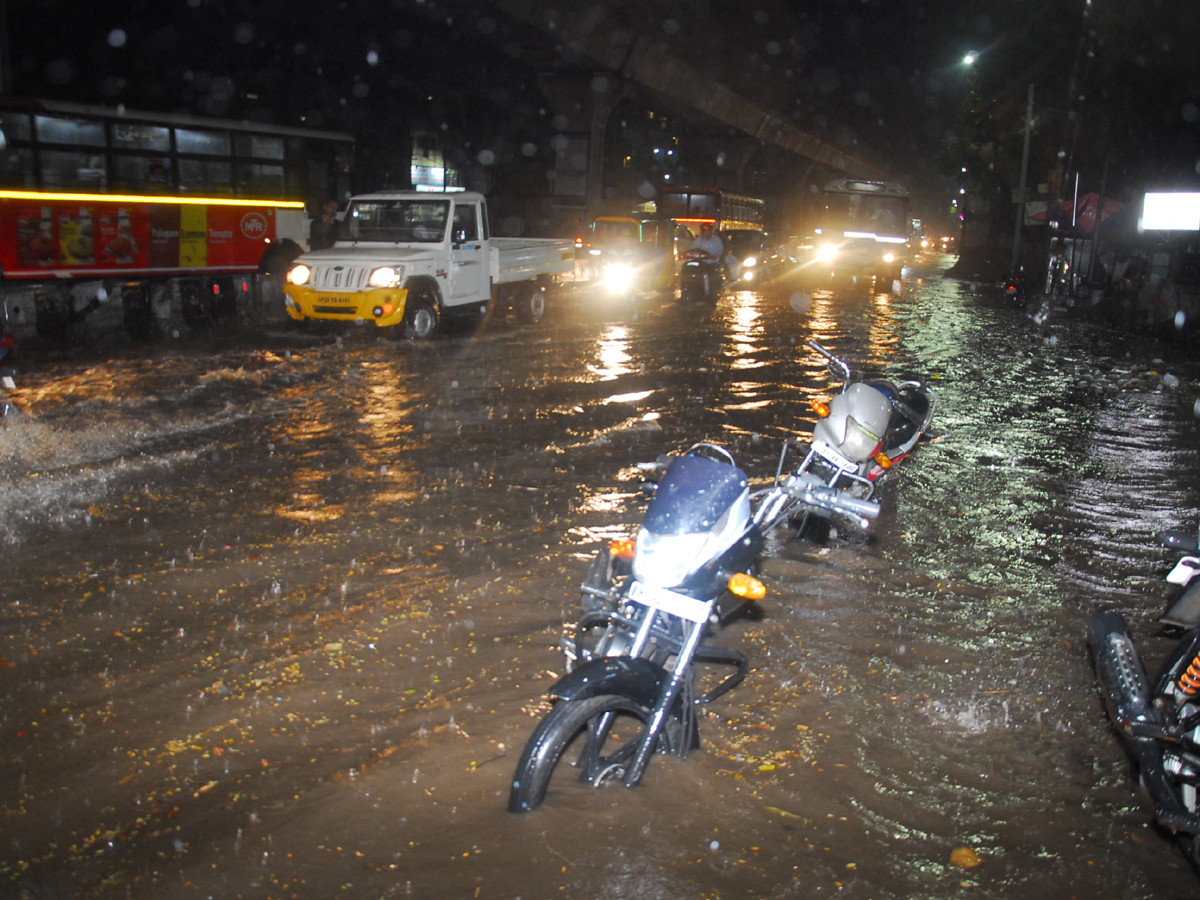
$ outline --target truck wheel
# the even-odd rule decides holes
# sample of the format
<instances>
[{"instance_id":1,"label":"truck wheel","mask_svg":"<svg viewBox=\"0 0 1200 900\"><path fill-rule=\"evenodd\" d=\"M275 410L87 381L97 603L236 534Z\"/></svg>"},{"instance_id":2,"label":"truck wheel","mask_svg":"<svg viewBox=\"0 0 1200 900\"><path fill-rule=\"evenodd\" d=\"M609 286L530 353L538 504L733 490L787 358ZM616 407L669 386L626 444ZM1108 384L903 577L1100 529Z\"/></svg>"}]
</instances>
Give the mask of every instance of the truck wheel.
<instances>
[{"instance_id":1,"label":"truck wheel","mask_svg":"<svg viewBox=\"0 0 1200 900\"><path fill-rule=\"evenodd\" d=\"M420 293L411 298L404 317L403 327L405 336L410 339L425 340L433 338L438 333L440 318L436 302L426 293Z\"/></svg>"},{"instance_id":2,"label":"truck wheel","mask_svg":"<svg viewBox=\"0 0 1200 900\"><path fill-rule=\"evenodd\" d=\"M519 319L524 323L531 324L539 322L545 314L546 304L545 290L540 286L535 284L531 284L521 287L513 305Z\"/></svg>"}]
</instances>

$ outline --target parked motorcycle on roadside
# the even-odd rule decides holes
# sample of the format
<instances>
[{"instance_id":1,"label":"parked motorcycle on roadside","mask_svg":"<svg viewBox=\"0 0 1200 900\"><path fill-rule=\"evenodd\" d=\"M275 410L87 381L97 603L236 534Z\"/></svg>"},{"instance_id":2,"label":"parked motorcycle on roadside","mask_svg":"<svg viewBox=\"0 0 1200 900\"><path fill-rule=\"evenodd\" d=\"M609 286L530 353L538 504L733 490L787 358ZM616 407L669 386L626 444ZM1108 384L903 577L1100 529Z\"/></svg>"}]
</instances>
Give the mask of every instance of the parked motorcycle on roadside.
<instances>
[{"instance_id":1,"label":"parked motorcycle on roadside","mask_svg":"<svg viewBox=\"0 0 1200 900\"><path fill-rule=\"evenodd\" d=\"M1165 578L1170 583L1179 587L1169 601L1159 621L1166 625L1186 629L1200 627L1200 557L1184 555ZM1200 549L1200 535L1194 533L1166 532L1156 536L1161 546L1187 553L1197 553Z\"/></svg>"},{"instance_id":2,"label":"parked motorcycle on roadside","mask_svg":"<svg viewBox=\"0 0 1200 900\"><path fill-rule=\"evenodd\" d=\"M818 526L839 524L851 534L862 534L869 524L866 518L854 512L852 504L832 505L806 502L803 486L821 486L851 500L871 501L877 487L895 475L896 468L922 440L938 440L930 425L937 405L937 393L930 385L914 380L895 383L886 380L852 381L849 366L818 343L810 340L806 345L824 357L832 369L843 374L842 390L829 401L813 404L819 417L808 443L788 441L784 443L772 487L756 495L756 523L766 532L785 519L794 523L801 537L813 536ZM784 474L790 447L799 446L805 454L796 468Z\"/></svg>"},{"instance_id":3,"label":"parked motorcycle on roadside","mask_svg":"<svg viewBox=\"0 0 1200 900\"><path fill-rule=\"evenodd\" d=\"M1135 765L1136 776L1154 803L1154 821L1173 834L1191 863L1200 870L1200 735L1200 589L1200 558L1183 556L1167 579L1182 586L1182 590L1172 599L1160 621L1171 626L1188 628L1151 681L1122 615L1111 611L1093 616L1087 627L1088 644L1107 711ZM1188 553L1198 551L1197 535L1170 533L1158 536L1161 544Z\"/></svg>"},{"instance_id":4,"label":"parked motorcycle on roadside","mask_svg":"<svg viewBox=\"0 0 1200 900\"><path fill-rule=\"evenodd\" d=\"M563 638L568 672L547 691L554 704L535 729L519 759L511 787L508 810L526 813L572 781L597 788L614 781L631 788L640 782L654 753L672 753L683 759L699 746L697 711L743 681L749 666L743 653L708 643L717 627L765 596L766 588L753 574L764 536L752 513L749 480L725 448L702 442L683 455L664 459L653 467L663 471L635 540L615 541L596 556L583 586L583 614L571 638ZM874 516L879 510L874 503L853 500L818 485L796 487L810 502L852 508L858 516ZM719 680L708 667L733 667Z\"/></svg>"},{"instance_id":5,"label":"parked motorcycle on roadside","mask_svg":"<svg viewBox=\"0 0 1200 900\"><path fill-rule=\"evenodd\" d=\"M681 300L686 303L691 302L716 303L725 281L725 269L723 261L699 249L690 249L682 252L679 275Z\"/></svg>"}]
</instances>

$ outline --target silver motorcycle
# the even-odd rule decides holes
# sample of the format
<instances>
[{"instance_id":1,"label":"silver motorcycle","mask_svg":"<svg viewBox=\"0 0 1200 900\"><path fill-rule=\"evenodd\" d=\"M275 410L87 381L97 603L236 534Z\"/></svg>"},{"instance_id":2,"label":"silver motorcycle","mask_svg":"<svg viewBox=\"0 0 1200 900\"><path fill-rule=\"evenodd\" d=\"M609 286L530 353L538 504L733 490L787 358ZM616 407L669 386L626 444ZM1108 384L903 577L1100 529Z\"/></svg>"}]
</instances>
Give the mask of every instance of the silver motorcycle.
<instances>
[{"instance_id":1,"label":"silver motorcycle","mask_svg":"<svg viewBox=\"0 0 1200 900\"><path fill-rule=\"evenodd\" d=\"M866 531L869 517L856 510L854 501L871 501L878 486L894 475L897 467L922 440L938 440L930 425L938 402L935 389L915 379L896 383L886 380L852 381L849 365L813 340L806 345L818 353L843 377L842 389L830 401L813 404L818 417L809 442L784 441L773 486L755 494L755 522L765 533L785 519L796 524L802 537L810 533L814 525L834 521L849 527L852 533ZM805 454L795 469L787 470L787 455L795 445ZM824 499L832 496L839 498L837 504ZM808 488L822 488L814 494Z\"/></svg>"}]
</instances>

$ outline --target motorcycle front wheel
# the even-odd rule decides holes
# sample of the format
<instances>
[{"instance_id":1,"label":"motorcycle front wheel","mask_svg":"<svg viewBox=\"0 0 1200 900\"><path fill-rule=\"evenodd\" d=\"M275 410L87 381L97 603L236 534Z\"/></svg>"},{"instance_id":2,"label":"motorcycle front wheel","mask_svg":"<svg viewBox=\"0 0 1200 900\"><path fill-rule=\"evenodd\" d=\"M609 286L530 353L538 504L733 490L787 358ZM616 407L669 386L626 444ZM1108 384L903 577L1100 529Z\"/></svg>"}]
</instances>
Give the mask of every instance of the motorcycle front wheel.
<instances>
[{"instance_id":1,"label":"motorcycle front wheel","mask_svg":"<svg viewBox=\"0 0 1200 900\"><path fill-rule=\"evenodd\" d=\"M651 718L651 711L631 698L621 694L606 694L578 700L562 700L545 716L528 741L518 762L510 793L508 810L515 813L527 812L541 805L549 792L563 790L572 781L599 787L611 780L622 780ZM579 755L569 765L573 772L554 773L568 750ZM660 746L665 738L665 733L659 740Z\"/></svg>"}]
</instances>

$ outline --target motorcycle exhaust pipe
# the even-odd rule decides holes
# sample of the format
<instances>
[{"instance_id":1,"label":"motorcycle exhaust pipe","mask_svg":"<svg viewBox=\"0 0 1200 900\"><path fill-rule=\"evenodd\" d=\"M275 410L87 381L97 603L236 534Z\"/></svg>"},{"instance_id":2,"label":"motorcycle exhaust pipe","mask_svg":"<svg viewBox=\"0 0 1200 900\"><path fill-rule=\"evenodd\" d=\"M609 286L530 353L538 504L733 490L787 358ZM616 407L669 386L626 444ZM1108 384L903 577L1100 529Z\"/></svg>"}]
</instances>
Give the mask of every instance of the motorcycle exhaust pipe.
<instances>
[{"instance_id":1,"label":"motorcycle exhaust pipe","mask_svg":"<svg viewBox=\"0 0 1200 900\"><path fill-rule=\"evenodd\" d=\"M1119 614L1110 612L1094 616L1088 623L1088 642L1110 716L1126 737L1133 738L1138 725L1145 724L1162 725L1161 716L1152 704L1149 685L1141 659L1129 633L1124 618Z\"/></svg>"},{"instance_id":2,"label":"motorcycle exhaust pipe","mask_svg":"<svg viewBox=\"0 0 1200 900\"><path fill-rule=\"evenodd\" d=\"M1161 713L1153 704L1150 688L1142 662L1121 615L1110 612L1094 616L1089 622L1087 632L1088 643L1109 715L1118 728L1125 746L1136 762L1140 781L1155 803L1154 818L1163 826L1176 833L1195 834L1200 831L1200 816L1183 806L1165 768L1162 740L1168 738L1168 730Z\"/></svg>"}]
</instances>

